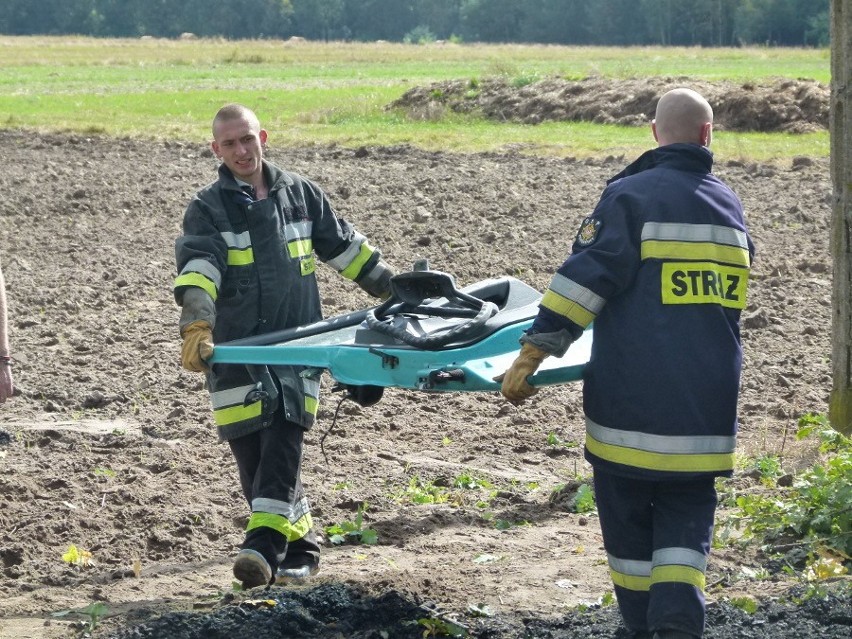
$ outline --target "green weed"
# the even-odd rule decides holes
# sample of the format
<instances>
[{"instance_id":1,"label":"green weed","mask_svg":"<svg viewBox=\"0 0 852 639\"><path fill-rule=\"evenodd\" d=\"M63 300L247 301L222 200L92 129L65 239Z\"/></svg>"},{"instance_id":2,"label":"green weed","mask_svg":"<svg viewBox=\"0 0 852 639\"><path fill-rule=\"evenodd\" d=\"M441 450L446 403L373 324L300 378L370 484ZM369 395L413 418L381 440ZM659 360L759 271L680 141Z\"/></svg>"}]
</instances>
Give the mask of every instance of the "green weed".
<instances>
[{"instance_id":1,"label":"green weed","mask_svg":"<svg viewBox=\"0 0 852 639\"><path fill-rule=\"evenodd\" d=\"M84 608L78 609L72 609L60 611L50 615L55 618L61 618L72 614L84 617L88 619L85 623L85 631L90 634L96 629L102 619L108 612L108 607L101 602L93 602Z\"/></svg>"},{"instance_id":2,"label":"green weed","mask_svg":"<svg viewBox=\"0 0 852 639\"><path fill-rule=\"evenodd\" d=\"M557 447L576 448L579 444L574 441L566 441L560 438L556 433L551 431L547 436L547 445L553 447Z\"/></svg>"},{"instance_id":3,"label":"green weed","mask_svg":"<svg viewBox=\"0 0 852 639\"><path fill-rule=\"evenodd\" d=\"M531 523L529 521L523 520L517 522L513 522L502 518L498 518L494 520L494 527L498 530L504 531L515 527L524 526L531 526Z\"/></svg>"},{"instance_id":4,"label":"green weed","mask_svg":"<svg viewBox=\"0 0 852 639\"><path fill-rule=\"evenodd\" d=\"M751 597L747 596L743 596L739 597L734 597L727 600L733 606L749 614L753 614L757 612L759 606L757 601Z\"/></svg>"},{"instance_id":5,"label":"green weed","mask_svg":"<svg viewBox=\"0 0 852 639\"><path fill-rule=\"evenodd\" d=\"M430 637L468 637L469 633L465 628L451 621L433 617L418 619L417 623L425 628L422 636L425 638Z\"/></svg>"},{"instance_id":6,"label":"green weed","mask_svg":"<svg viewBox=\"0 0 852 639\"><path fill-rule=\"evenodd\" d=\"M537 82L542 79L537 74L533 73L534 74L523 74L516 76L511 80L510 85L514 88L518 89L533 84Z\"/></svg>"},{"instance_id":7,"label":"green weed","mask_svg":"<svg viewBox=\"0 0 852 639\"><path fill-rule=\"evenodd\" d=\"M569 511L581 514L595 512L596 506L594 492L590 484L590 480L585 480L580 478L572 481L566 484L558 484L552 491L549 498L551 502L558 501L566 501L562 496L563 493L570 495L566 505Z\"/></svg>"},{"instance_id":8,"label":"green weed","mask_svg":"<svg viewBox=\"0 0 852 639\"><path fill-rule=\"evenodd\" d=\"M782 463L780 458L775 455L764 455L754 459L746 466L755 470L759 473L761 483L767 486L771 487L775 486L777 478L783 474Z\"/></svg>"},{"instance_id":9,"label":"green weed","mask_svg":"<svg viewBox=\"0 0 852 639\"><path fill-rule=\"evenodd\" d=\"M482 488L492 489L494 487L488 480L480 478L468 472L464 472L453 480L453 486L457 488L472 490Z\"/></svg>"},{"instance_id":10,"label":"green weed","mask_svg":"<svg viewBox=\"0 0 852 639\"><path fill-rule=\"evenodd\" d=\"M578 513L586 513L593 512L596 508L596 504L593 490L591 488L588 484L583 484L578 488L574 503L574 511Z\"/></svg>"},{"instance_id":11,"label":"green weed","mask_svg":"<svg viewBox=\"0 0 852 639\"><path fill-rule=\"evenodd\" d=\"M347 543L361 543L371 545L376 544L378 539L377 532L373 529L363 527L363 515L367 508L367 504L365 503L359 507L354 521L344 521L339 524L334 524L326 527L325 531L328 536L330 542L335 545L341 545Z\"/></svg>"},{"instance_id":12,"label":"green weed","mask_svg":"<svg viewBox=\"0 0 852 639\"><path fill-rule=\"evenodd\" d=\"M391 494L391 498L395 501L400 502L406 501L416 504L437 504L446 503L450 497L450 492L445 488L435 485L434 482L421 480L418 476L414 476L409 481L408 485L403 489L395 492Z\"/></svg>"},{"instance_id":13,"label":"green weed","mask_svg":"<svg viewBox=\"0 0 852 639\"><path fill-rule=\"evenodd\" d=\"M736 511L722 522L720 536L722 541L729 541L734 530L741 532L740 543L756 542L771 547L779 543L785 547L796 545L813 558L825 552L848 559L852 553L852 445L847 437L828 428L824 417L806 415L800 419L797 437L802 438L817 434L820 439L819 449L827 454L826 460L794 476L792 487L766 492L736 495L733 499Z\"/></svg>"}]
</instances>

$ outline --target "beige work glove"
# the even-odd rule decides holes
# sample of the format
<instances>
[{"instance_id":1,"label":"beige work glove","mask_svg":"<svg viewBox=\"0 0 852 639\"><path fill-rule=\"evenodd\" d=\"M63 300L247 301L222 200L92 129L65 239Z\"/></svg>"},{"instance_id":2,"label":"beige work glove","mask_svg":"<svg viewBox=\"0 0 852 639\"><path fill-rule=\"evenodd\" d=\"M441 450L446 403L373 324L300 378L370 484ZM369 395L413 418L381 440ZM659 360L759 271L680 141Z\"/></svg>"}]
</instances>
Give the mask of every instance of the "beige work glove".
<instances>
[{"instance_id":1,"label":"beige work glove","mask_svg":"<svg viewBox=\"0 0 852 639\"><path fill-rule=\"evenodd\" d=\"M542 362L549 354L543 350L529 343L524 342L521 351L510 367L505 373L494 378L494 381L502 382L501 391L504 397L514 403L520 403L538 392L538 389L530 385L527 381L527 376L534 374Z\"/></svg>"},{"instance_id":2,"label":"beige work glove","mask_svg":"<svg viewBox=\"0 0 852 639\"><path fill-rule=\"evenodd\" d=\"M195 372L206 372L210 369L206 361L213 353L212 329L208 321L200 320L186 325L181 332L183 339L181 350L181 364L187 370Z\"/></svg>"}]
</instances>

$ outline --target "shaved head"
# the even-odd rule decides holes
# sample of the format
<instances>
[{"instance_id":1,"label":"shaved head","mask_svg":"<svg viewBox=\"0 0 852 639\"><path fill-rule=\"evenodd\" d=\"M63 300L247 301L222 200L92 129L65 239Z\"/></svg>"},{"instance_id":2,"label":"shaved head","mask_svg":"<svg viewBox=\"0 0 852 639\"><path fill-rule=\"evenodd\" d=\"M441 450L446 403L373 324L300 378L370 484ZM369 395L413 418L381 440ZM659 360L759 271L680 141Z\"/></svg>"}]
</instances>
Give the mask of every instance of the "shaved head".
<instances>
[{"instance_id":1,"label":"shaved head","mask_svg":"<svg viewBox=\"0 0 852 639\"><path fill-rule=\"evenodd\" d=\"M710 144L713 119L713 111L707 100L698 93L692 90L684 88L678 88L665 93L658 102L652 128L656 139L661 146L676 143L691 143L706 146Z\"/></svg>"},{"instance_id":2,"label":"shaved head","mask_svg":"<svg viewBox=\"0 0 852 639\"><path fill-rule=\"evenodd\" d=\"M248 123L250 128L256 132L260 130L260 125L259 120L256 115L251 109L239 104L228 104L219 109L215 116L212 125L212 131L214 139L216 138L219 126L223 123L238 120L242 120Z\"/></svg>"},{"instance_id":3,"label":"shaved head","mask_svg":"<svg viewBox=\"0 0 852 639\"><path fill-rule=\"evenodd\" d=\"M215 116L212 125L213 140L211 147L217 158L221 160L237 179L253 185L259 192L265 185L263 175L263 149L267 139L267 133L261 126L255 113L247 107L237 104L229 104L222 107Z\"/></svg>"}]
</instances>

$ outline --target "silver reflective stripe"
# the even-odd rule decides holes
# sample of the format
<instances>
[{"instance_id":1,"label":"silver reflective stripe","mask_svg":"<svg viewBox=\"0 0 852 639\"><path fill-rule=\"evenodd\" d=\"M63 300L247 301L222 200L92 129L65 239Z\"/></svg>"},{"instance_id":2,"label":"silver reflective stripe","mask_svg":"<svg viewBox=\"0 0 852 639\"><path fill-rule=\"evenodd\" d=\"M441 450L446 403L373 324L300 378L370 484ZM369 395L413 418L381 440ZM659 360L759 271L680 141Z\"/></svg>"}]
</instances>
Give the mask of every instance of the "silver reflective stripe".
<instances>
[{"instance_id":1,"label":"silver reflective stripe","mask_svg":"<svg viewBox=\"0 0 852 639\"><path fill-rule=\"evenodd\" d=\"M247 385L210 393L212 406L214 410L229 406L241 404L245 403L245 398L248 393L256 389L256 385Z\"/></svg>"},{"instance_id":2,"label":"silver reflective stripe","mask_svg":"<svg viewBox=\"0 0 852 639\"><path fill-rule=\"evenodd\" d=\"M251 247L251 241L249 232L247 231L239 234L237 234L230 232L222 232L221 235L228 247L232 249L245 249Z\"/></svg>"},{"instance_id":3,"label":"silver reflective stripe","mask_svg":"<svg viewBox=\"0 0 852 639\"><path fill-rule=\"evenodd\" d=\"M288 241L311 238L312 234L312 221L303 221L301 222L294 222L286 224L284 228L285 236Z\"/></svg>"},{"instance_id":4,"label":"silver reflective stripe","mask_svg":"<svg viewBox=\"0 0 852 639\"><path fill-rule=\"evenodd\" d=\"M336 270L341 271L351 264L354 259L359 256L362 244L366 241L366 237L355 231L352 243L345 251L333 259L328 261L327 264Z\"/></svg>"},{"instance_id":5,"label":"silver reflective stripe","mask_svg":"<svg viewBox=\"0 0 852 639\"><path fill-rule=\"evenodd\" d=\"M655 550L653 554L652 562L654 567L665 565L678 565L691 567L702 572L706 571L707 558L702 552L680 547L672 547Z\"/></svg>"},{"instance_id":6,"label":"silver reflective stripe","mask_svg":"<svg viewBox=\"0 0 852 639\"><path fill-rule=\"evenodd\" d=\"M586 430L594 439L601 443L630 448L643 451L668 454L691 454L730 453L734 452L736 444L736 436L665 436L610 428L598 424L586 417Z\"/></svg>"},{"instance_id":7,"label":"silver reflective stripe","mask_svg":"<svg viewBox=\"0 0 852 639\"><path fill-rule=\"evenodd\" d=\"M643 225L641 237L642 241L650 240L696 242L707 242L738 247L748 250L748 245L746 233L740 230L728 226L702 224L666 223L648 222Z\"/></svg>"},{"instance_id":8,"label":"silver reflective stripe","mask_svg":"<svg viewBox=\"0 0 852 639\"><path fill-rule=\"evenodd\" d=\"M306 497L293 504L288 502L266 498L256 498L252 500L251 506L252 512L258 512L274 514L286 517L290 522L295 522L310 512L310 508Z\"/></svg>"},{"instance_id":9,"label":"silver reflective stripe","mask_svg":"<svg viewBox=\"0 0 852 639\"><path fill-rule=\"evenodd\" d=\"M203 259L191 259L181 271L181 275L192 272L198 273L204 276L213 282L217 289L221 286L221 272L210 262Z\"/></svg>"},{"instance_id":10,"label":"silver reflective stripe","mask_svg":"<svg viewBox=\"0 0 852 639\"><path fill-rule=\"evenodd\" d=\"M320 388L320 381L306 378L302 378L303 386L305 393L315 398L319 398Z\"/></svg>"},{"instance_id":11,"label":"silver reflective stripe","mask_svg":"<svg viewBox=\"0 0 852 639\"><path fill-rule=\"evenodd\" d=\"M648 561L622 559L607 553L608 563L611 569L619 573L626 575L642 577L650 577L652 569L652 562Z\"/></svg>"},{"instance_id":12,"label":"silver reflective stripe","mask_svg":"<svg viewBox=\"0 0 852 639\"><path fill-rule=\"evenodd\" d=\"M361 287L365 286L369 287L369 284L378 281L387 274L390 269L384 263L380 262L360 281Z\"/></svg>"},{"instance_id":13,"label":"silver reflective stripe","mask_svg":"<svg viewBox=\"0 0 852 639\"><path fill-rule=\"evenodd\" d=\"M606 300L589 289L566 277L558 273L553 276L549 289L563 297L580 304L584 308L596 315L601 311L605 304Z\"/></svg>"}]
</instances>

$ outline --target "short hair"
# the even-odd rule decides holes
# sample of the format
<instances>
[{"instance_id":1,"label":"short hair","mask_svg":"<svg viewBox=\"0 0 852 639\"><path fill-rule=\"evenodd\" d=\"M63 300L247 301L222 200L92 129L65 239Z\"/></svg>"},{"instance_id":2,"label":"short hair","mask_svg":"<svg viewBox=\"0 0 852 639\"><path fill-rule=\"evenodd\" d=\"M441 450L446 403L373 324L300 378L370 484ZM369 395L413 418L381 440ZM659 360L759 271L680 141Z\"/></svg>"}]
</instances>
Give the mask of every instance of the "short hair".
<instances>
[{"instance_id":1,"label":"short hair","mask_svg":"<svg viewBox=\"0 0 852 639\"><path fill-rule=\"evenodd\" d=\"M225 105L219 109L214 118L212 124L212 132L215 138L217 125L222 122L240 119L245 119L250 123L255 125L259 131L260 125L259 120L253 111L243 105L235 103L231 103Z\"/></svg>"},{"instance_id":2,"label":"short hair","mask_svg":"<svg viewBox=\"0 0 852 639\"><path fill-rule=\"evenodd\" d=\"M676 88L665 93L660 99L657 105L655 118L658 134L666 139L669 143L676 142L697 143L702 125L713 122L713 113L712 108L705 98L698 93L688 88Z\"/></svg>"}]
</instances>

